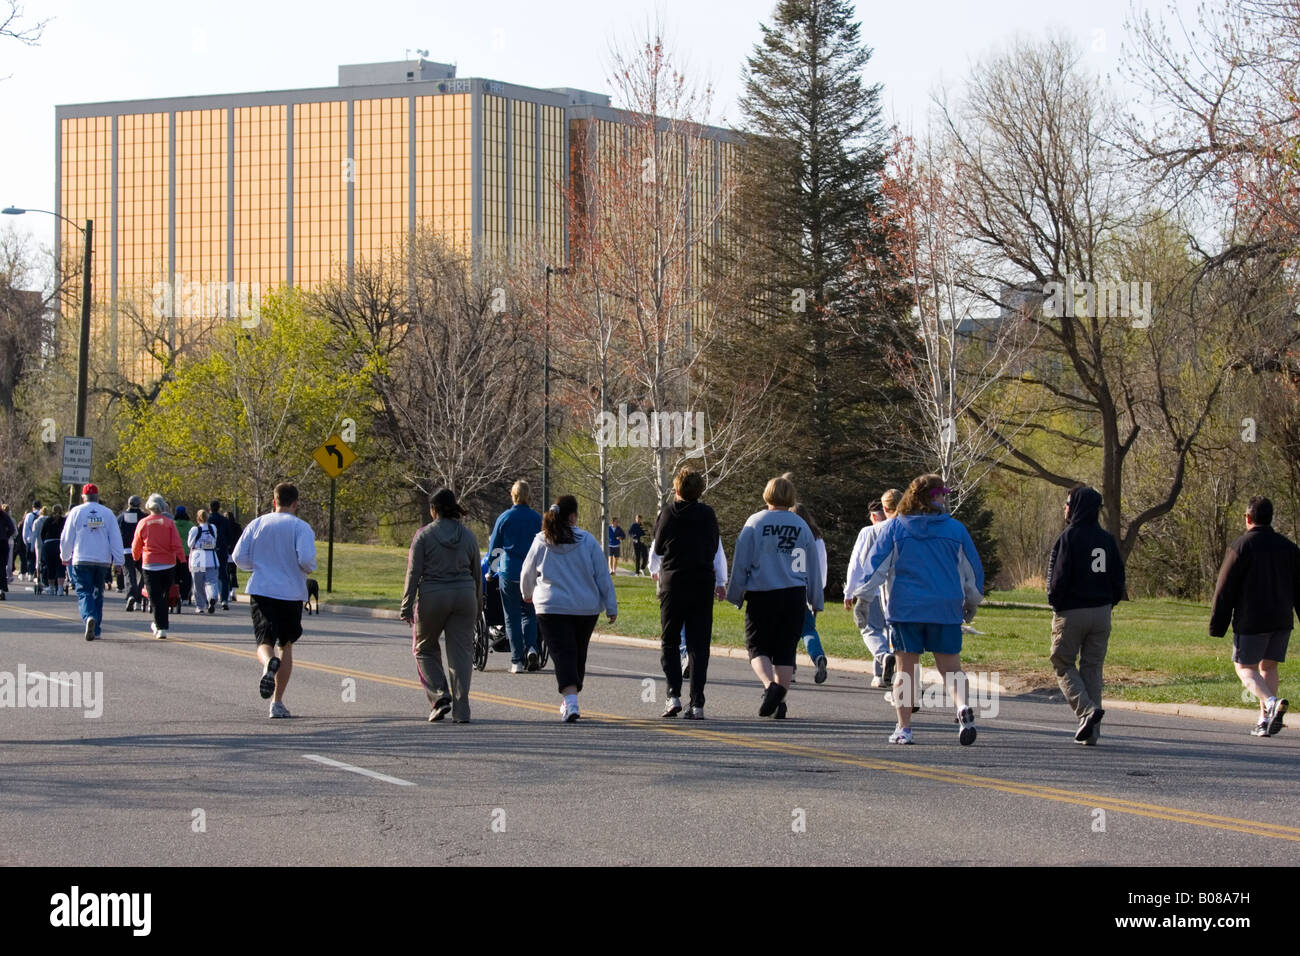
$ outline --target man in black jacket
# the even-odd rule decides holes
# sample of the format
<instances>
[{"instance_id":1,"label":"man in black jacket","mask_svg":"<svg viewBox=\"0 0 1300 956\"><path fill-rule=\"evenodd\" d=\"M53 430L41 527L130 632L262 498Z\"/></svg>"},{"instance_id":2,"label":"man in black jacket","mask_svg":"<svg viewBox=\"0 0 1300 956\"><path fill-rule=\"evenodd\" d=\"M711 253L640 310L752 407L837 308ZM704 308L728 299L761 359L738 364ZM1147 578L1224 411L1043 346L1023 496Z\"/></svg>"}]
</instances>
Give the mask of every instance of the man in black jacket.
<instances>
[{"instance_id":1,"label":"man in black jacket","mask_svg":"<svg viewBox=\"0 0 1300 956\"><path fill-rule=\"evenodd\" d=\"M1233 662L1244 687L1258 698L1261 708L1261 719L1252 730L1252 735L1266 737L1280 732L1289 701L1277 697L1279 686L1278 664L1284 660L1291 630L1293 610L1300 611L1300 549L1288 538L1272 529L1273 505L1267 497L1251 497L1245 516L1247 532L1230 544L1218 576L1209 627L1210 636L1224 636L1230 621L1233 628Z\"/></svg>"},{"instance_id":2,"label":"man in black jacket","mask_svg":"<svg viewBox=\"0 0 1300 956\"><path fill-rule=\"evenodd\" d=\"M661 665L666 678L668 702L663 717L674 717L683 710L680 699L683 671L678 643L684 628L690 674L690 697L685 719L703 719L704 689L707 678L714 601L724 598L726 591L717 586L714 564L720 541L717 519L712 508L698 501L704 490L704 478L700 472L683 466L674 479L675 498L663 508L655 524L652 548L662 559L658 573L658 591L661 613Z\"/></svg>"},{"instance_id":3,"label":"man in black jacket","mask_svg":"<svg viewBox=\"0 0 1300 956\"><path fill-rule=\"evenodd\" d=\"M1061 689L1079 721L1074 740L1085 745L1097 744L1102 717L1102 672L1111 626L1111 611L1125 596L1125 567L1114 537L1099 526L1100 494L1089 486L1071 490L1064 509L1068 525L1052 547L1048 568L1048 600L1053 609L1051 660Z\"/></svg>"},{"instance_id":4,"label":"man in black jacket","mask_svg":"<svg viewBox=\"0 0 1300 956\"><path fill-rule=\"evenodd\" d=\"M230 589L228 562L233 551L234 542L229 520L221 514L219 500L213 499L209 505L209 522L217 533L216 557L218 562L218 588L222 610L228 610Z\"/></svg>"},{"instance_id":5,"label":"man in black jacket","mask_svg":"<svg viewBox=\"0 0 1300 956\"><path fill-rule=\"evenodd\" d=\"M141 507L142 501L139 496L133 495L128 498L127 508L118 515L118 524L123 544L124 554L125 581L127 594L126 611L134 611L138 602L142 600L143 574L140 564L133 559L131 551L137 524L148 516Z\"/></svg>"}]
</instances>

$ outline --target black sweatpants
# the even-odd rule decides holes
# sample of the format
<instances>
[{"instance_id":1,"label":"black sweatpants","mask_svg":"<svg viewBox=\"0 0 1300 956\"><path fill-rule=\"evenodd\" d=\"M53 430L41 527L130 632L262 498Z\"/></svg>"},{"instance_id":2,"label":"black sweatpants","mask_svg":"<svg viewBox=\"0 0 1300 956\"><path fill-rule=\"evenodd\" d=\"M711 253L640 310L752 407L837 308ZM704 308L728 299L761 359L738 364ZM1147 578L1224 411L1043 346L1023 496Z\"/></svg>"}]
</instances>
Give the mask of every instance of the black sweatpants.
<instances>
[{"instance_id":1,"label":"black sweatpants","mask_svg":"<svg viewBox=\"0 0 1300 956\"><path fill-rule=\"evenodd\" d=\"M549 648L557 682L557 689L562 693L566 686L576 686L578 693L582 690L589 644L599 615L571 615L538 613L537 618L539 629Z\"/></svg>"},{"instance_id":2,"label":"black sweatpants","mask_svg":"<svg viewBox=\"0 0 1300 956\"><path fill-rule=\"evenodd\" d=\"M714 582L711 568L708 577L697 581L678 580L680 574L671 580L667 590L659 596L661 624L661 666L666 678L669 697L681 697L682 669L679 649L683 626L691 674L689 706L703 707L705 702L704 688L707 680L714 598Z\"/></svg>"},{"instance_id":3,"label":"black sweatpants","mask_svg":"<svg viewBox=\"0 0 1300 956\"><path fill-rule=\"evenodd\" d=\"M167 630L169 623L169 609L168 602L170 588L174 579L174 569L154 570L145 569L144 573L155 626L161 630Z\"/></svg>"},{"instance_id":4,"label":"black sweatpants","mask_svg":"<svg viewBox=\"0 0 1300 956\"><path fill-rule=\"evenodd\" d=\"M633 541L634 553L634 573L638 574L643 570L648 570L648 546L638 541Z\"/></svg>"}]
</instances>

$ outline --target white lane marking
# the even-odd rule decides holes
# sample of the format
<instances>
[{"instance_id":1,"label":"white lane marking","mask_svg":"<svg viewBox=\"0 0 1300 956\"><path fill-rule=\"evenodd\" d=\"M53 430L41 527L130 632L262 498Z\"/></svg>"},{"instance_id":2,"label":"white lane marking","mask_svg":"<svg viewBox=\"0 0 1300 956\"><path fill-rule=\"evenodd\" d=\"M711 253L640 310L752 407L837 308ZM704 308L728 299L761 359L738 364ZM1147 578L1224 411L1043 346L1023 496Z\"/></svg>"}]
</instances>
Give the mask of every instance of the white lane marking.
<instances>
[{"instance_id":1,"label":"white lane marking","mask_svg":"<svg viewBox=\"0 0 1300 956\"><path fill-rule=\"evenodd\" d=\"M318 755L306 753L305 758L330 766L376 779L381 781L404 786L415 786L413 782L390 776Z\"/></svg>"}]
</instances>

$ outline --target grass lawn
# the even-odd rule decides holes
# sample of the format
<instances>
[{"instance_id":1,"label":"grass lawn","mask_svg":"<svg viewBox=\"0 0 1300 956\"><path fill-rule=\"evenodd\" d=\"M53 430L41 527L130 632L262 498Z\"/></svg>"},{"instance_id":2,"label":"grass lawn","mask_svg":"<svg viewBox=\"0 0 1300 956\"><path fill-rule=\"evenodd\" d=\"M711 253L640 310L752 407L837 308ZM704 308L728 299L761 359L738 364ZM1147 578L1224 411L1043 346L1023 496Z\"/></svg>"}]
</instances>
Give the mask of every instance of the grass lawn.
<instances>
[{"instance_id":1,"label":"grass lawn","mask_svg":"<svg viewBox=\"0 0 1300 956\"><path fill-rule=\"evenodd\" d=\"M1231 640L1207 637L1208 606L1169 600L1141 600L1122 603L1115 611L1105 673L1107 693L1124 699L1246 707L1241 686L1231 665ZM965 635L962 664L970 671L998 671L1005 686L1022 691L1057 686L1048 661L1051 612L1046 610L982 607L973 624L983 635ZM398 609L405 572L405 549L338 543L335 550L333 594L325 595L325 544L319 543L321 597L334 603ZM658 604L651 580L621 575L616 579L620 614L615 626L601 629L632 636L658 638ZM817 618L825 652L833 657L866 658L866 650L848 611L833 603ZM728 603L715 605L714 643L743 647L743 614ZM1282 696L1300 698L1300 668L1293 658L1282 666ZM1024 590L992 593L989 600L1019 603L1046 603L1043 592Z\"/></svg>"}]
</instances>

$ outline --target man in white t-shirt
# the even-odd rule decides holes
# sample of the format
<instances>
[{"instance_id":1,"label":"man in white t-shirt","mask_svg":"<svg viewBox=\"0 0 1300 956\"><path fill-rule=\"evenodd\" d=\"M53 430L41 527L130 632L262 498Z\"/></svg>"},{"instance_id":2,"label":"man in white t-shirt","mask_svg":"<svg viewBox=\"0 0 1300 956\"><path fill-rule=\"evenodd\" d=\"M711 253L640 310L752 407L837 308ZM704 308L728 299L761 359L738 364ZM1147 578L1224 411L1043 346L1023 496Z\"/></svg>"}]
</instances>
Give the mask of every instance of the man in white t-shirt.
<instances>
[{"instance_id":1,"label":"man in white t-shirt","mask_svg":"<svg viewBox=\"0 0 1300 956\"><path fill-rule=\"evenodd\" d=\"M314 532L308 524L297 517L298 491L293 484L281 483L274 490L273 512L254 518L243 531L231 556L236 566L250 573L244 590L249 597L259 662L264 666L258 687L262 699L272 698L269 714L271 718L286 718L291 715L282 700L292 671L292 645L302 634L301 617L307 594L307 575L316 569Z\"/></svg>"}]
</instances>

